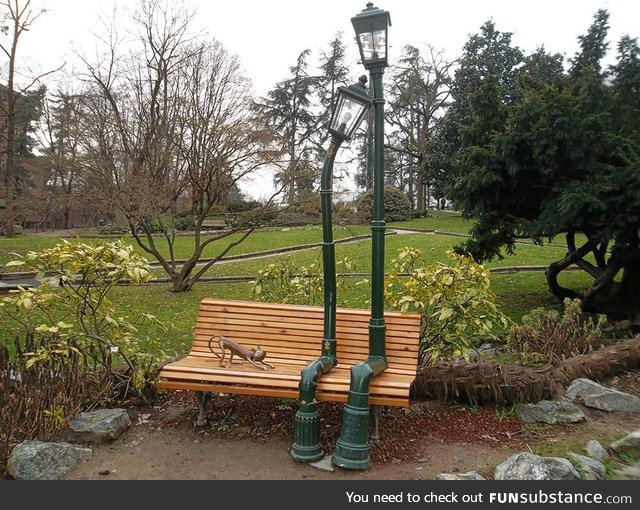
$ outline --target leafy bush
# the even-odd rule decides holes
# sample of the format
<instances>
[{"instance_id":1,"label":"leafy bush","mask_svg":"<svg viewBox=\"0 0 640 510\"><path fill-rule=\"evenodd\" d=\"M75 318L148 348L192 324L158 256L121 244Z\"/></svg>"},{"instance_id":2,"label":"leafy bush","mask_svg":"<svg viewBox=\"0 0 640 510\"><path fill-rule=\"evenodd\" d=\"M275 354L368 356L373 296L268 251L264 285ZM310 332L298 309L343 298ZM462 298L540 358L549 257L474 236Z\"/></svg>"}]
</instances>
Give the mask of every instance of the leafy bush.
<instances>
[{"instance_id":1,"label":"leafy bush","mask_svg":"<svg viewBox=\"0 0 640 510\"><path fill-rule=\"evenodd\" d=\"M402 191L392 186L385 186L384 191L384 222L404 221L411 218L412 210L410 201ZM367 223L371 222L373 215L373 188L364 194L357 203L357 212L358 216L363 223Z\"/></svg>"},{"instance_id":2,"label":"leafy bush","mask_svg":"<svg viewBox=\"0 0 640 510\"><path fill-rule=\"evenodd\" d=\"M335 224L346 225L351 225L359 223L359 219L357 215L355 210L351 207L342 202L338 202L334 204L333 213L333 221Z\"/></svg>"},{"instance_id":3,"label":"leafy bush","mask_svg":"<svg viewBox=\"0 0 640 510\"><path fill-rule=\"evenodd\" d=\"M169 215L145 217L141 220L136 228L137 232L147 232L156 234L161 233L166 233L172 231L185 231L194 228L194 223L193 216L189 214L185 214L183 215L175 216Z\"/></svg>"},{"instance_id":4,"label":"leafy bush","mask_svg":"<svg viewBox=\"0 0 640 510\"><path fill-rule=\"evenodd\" d=\"M564 309L562 315L557 310L547 310L543 308L536 308L522 318L522 325L513 326L510 331L509 341L512 351L522 354L528 363L541 363L556 362L568 357L589 352L596 341L602 338L602 329L606 322L606 317L602 315L597 316L595 322L592 317L582 315L580 300L564 299Z\"/></svg>"},{"instance_id":5,"label":"leafy bush","mask_svg":"<svg viewBox=\"0 0 640 510\"><path fill-rule=\"evenodd\" d=\"M495 337L494 328L498 326L506 327L508 323L507 317L498 310L494 293L490 290L490 275L488 270L466 257L447 251L449 263L426 264L421 258L422 251L407 247L399 250L398 256L391 263L390 273L385 280L385 299L391 307L405 311L417 311L423 315L424 327L420 343L420 363L427 364L442 358L465 356L473 346Z\"/></svg>"},{"instance_id":6,"label":"leafy bush","mask_svg":"<svg viewBox=\"0 0 640 510\"><path fill-rule=\"evenodd\" d=\"M180 231L185 231L192 230L194 226L194 222L192 214L186 214L178 216L173 219L173 229Z\"/></svg>"},{"instance_id":7,"label":"leafy bush","mask_svg":"<svg viewBox=\"0 0 640 510\"><path fill-rule=\"evenodd\" d=\"M289 258L283 258L276 263L270 264L264 269L259 271L252 288L253 298L259 301L303 305L319 305L323 303L324 279L321 262L317 262L297 268L293 267ZM339 273L341 266L346 271L351 272L355 271L353 264L347 257L336 262L336 268ZM345 290L345 279L338 274L336 280L338 290ZM340 293L338 293L338 301L340 301Z\"/></svg>"},{"instance_id":8,"label":"leafy bush","mask_svg":"<svg viewBox=\"0 0 640 510\"><path fill-rule=\"evenodd\" d=\"M309 214L292 209L293 210L285 210L274 215L269 219L268 224L276 226L299 226L319 224L321 221L320 215L316 214Z\"/></svg>"},{"instance_id":9,"label":"leafy bush","mask_svg":"<svg viewBox=\"0 0 640 510\"><path fill-rule=\"evenodd\" d=\"M150 277L147 261L122 242L104 243L94 246L64 241L53 248L28 253L22 260L10 262L7 266L22 266L37 273L39 279L48 278L59 283L58 289L47 281L37 288L21 288L0 300L0 312L7 315L12 324L0 347L0 477L6 473L6 460L12 446L17 442L27 439L50 439L83 407L92 407L102 401L116 397L125 398L131 389L140 396L153 387L152 380L157 370L158 359L140 349L136 335L136 322L154 319L150 316L141 317L135 322L116 315L107 295L119 281L126 278L133 283L143 282ZM12 336L14 340L11 346L7 342Z\"/></svg>"},{"instance_id":10,"label":"leafy bush","mask_svg":"<svg viewBox=\"0 0 640 510\"><path fill-rule=\"evenodd\" d=\"M48 361L55 356L67 356L74 351L87 361L88 370L98 374L104 374L113 381L113 390L124 396L131 388L141 395L144 389L152 387L151 380L158 360L140 348L136 336L138 322L155 320L148 314L131 321L127 317L117 316L107 296L120 280L126 279L135 284L143 282L151 277L147 260L135 253L133 247L120 241L92 246L64 241L55 247L37 252L29 252L22 260L10 262L7 266L22 266L37 273L40 280L46 276L59 282L59 288L55 288L47 281L37 288L22 288L0 301L0 310L12 320L14 337L29 340L38 347L34 350L19 349L25 359L25 368Z\"/></svg>"}]
</instances>

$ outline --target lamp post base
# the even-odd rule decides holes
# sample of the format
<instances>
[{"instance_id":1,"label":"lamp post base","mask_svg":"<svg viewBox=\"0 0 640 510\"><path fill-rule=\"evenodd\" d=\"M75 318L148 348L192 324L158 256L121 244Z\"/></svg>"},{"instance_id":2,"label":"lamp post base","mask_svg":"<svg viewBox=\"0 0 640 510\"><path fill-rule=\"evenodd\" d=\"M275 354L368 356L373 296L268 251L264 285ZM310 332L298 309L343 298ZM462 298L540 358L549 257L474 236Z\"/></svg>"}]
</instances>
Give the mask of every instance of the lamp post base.
<instances>
[{"instance_id":1,"label":"lamp post base","mask_svg":"<svg viewBox=\"0 0 640 510\"><path fill-rule=\"evenodd\" d=\"M294 443L290 453L293 459L300 462L314 462L321 459L324 455L320 439L320 430L319 413L315 409L309 412L299 411L296 414L294 428Z\"/></svg>"},{"instance_id":2,"label":"lamp post base","mask_svg":"<svg viewBox=\"0 0 640 510\"><path fill-rule=\"evenodd\" d=\"M332 457L332 464L345 469L358 470L365 470L370 468L372 464L369 453L369 448L368 444L364 445L356 444L346 444L338 440L335 452Z\"/></svg>"},{"instance_id":3,"label":"lamp post base","mask_svg":"<svg viewBox=\"0 0 640 510\"><path fill-rule=\"evenodd\" d=\"M368 441L369 423L369 411L368 407L354 405L347 403L344 410L343 415L341 431L341 435L336 444L336 448L332 458L332 464L346 469L361 470L367 469L371 466L370 449Z\"/></svg>"}]
</instances>

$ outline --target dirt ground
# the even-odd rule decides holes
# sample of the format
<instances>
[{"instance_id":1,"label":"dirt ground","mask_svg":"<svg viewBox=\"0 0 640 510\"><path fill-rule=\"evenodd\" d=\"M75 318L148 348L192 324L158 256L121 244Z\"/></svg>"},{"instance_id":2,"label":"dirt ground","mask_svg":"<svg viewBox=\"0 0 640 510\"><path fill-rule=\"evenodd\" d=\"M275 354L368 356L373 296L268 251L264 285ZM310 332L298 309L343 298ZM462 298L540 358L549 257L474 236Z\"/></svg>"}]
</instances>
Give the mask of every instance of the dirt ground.
<instances>
[{"instance_id":1,"label":"dirt ground","mask_svg":"<svg viewBox=\"0 0 640 510\"><path fill-rule=\"evenodd\" d=\"M94 446L94 455L68 475L67 479L195 479L222 480L371 479L398 480L432 479L437 473L477 471L489 479L496 466L515 452L535 450L539 446L560 443L578 452L589 439L600 439L606 447L611 439L640 428L640 414L608 413L584 409L588 420L576 425L530 426L521 422L511 408L477 407L420 401L407 409L393 409L380 420L381 439L372 445L373 468L365 471L351 471L338 468L333 472L321 471L306 464L293 461L289 454L293 435L295 401L232 395L215 396L209 408L210 426L195 428L196 406L192 396L183 392L168 392L147 408L129 408L132 425L122 438L110 444ZM331 450L339 434L342 405L323 403L320 408L323 426L322 439L327 451ZM640 372L631 372L602 383L640 396Z\"/></svg>"}]
</instances>

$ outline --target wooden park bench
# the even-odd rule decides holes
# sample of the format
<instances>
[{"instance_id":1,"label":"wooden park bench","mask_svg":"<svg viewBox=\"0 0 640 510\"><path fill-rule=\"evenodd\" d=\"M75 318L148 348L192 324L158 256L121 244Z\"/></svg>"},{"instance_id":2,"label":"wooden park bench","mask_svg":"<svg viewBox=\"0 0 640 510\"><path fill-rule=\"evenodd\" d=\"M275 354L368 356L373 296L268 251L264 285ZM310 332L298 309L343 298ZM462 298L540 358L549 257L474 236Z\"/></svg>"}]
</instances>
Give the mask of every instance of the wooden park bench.
<instances>
[{"instance_id":1,"label":"wooden park bench","mask_svg":"<svg viewBox=\"0 0 640 510\"><path fill-rule=\"evenodd\" d=\"M228 227L226 220L222 219L204 219L202 222L202 228L205 229L224 229Z\"/></svg>"},{"instance_id":2,"label":"wooden park bench","mask_svg":"<svg viewBox=\"0 0 640 510\"><path fill-rule=\"evenodd\" d=\"M302 368L320 355L323 332L323 308L317 307L203 299L200 305L190 352L185 358L165 365L159 375L158 388L185 390L200 392L216 392L298 399L299 393L298 387ZM420 315L395 312L385 312L388 370L373 379L370 385L370 405L408 407L410 386L416 375L421 322ZM320 377L316 398L320 401L346 402L350 383L350 367L367 359L369 350L368 328L370 312L366 310L344 309L338 308L336 331L338 364L332 371ZM247 347L259 347L267 353L265 361L276 368L268 370L262 370L245 361L239 364L220 366L220 359L209 350L209 339L219 335L230 338ZM214 341L212 347L218 350L218 344Z\"/></svg>"}]
</instances>

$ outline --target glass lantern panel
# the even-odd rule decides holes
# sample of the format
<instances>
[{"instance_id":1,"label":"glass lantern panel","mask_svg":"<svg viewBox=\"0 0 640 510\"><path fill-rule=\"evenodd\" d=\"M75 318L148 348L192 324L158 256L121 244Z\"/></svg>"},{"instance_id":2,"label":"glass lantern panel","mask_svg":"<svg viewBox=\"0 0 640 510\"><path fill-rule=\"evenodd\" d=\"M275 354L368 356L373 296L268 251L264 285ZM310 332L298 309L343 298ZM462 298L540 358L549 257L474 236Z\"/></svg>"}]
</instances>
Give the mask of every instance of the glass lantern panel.
<instances>
[{"instance_id":1,"label":"glass lantern panel","mask_svg":"<svg viewBox=\"0 0 640 510\"><path fill-rule=\"evenodd\" d=\"M348 97L344 96L339 104L334 120L332 128L339 133L343 134L350 138L353 132L356 128L362 116L365 106L361 103Z\"/></svg>"},{"instance_id":2,"label":"glass lantern panel","mask_svg":"<svg viewBox=\"0 0 640 510\"><path fill-rule=\"evenodd\" d=\"M365 62L375 61L386 58L386 38L385 29L376 31L359 34L360 45L362 49L363 57Z\"/></svg>"}]
</instances>

